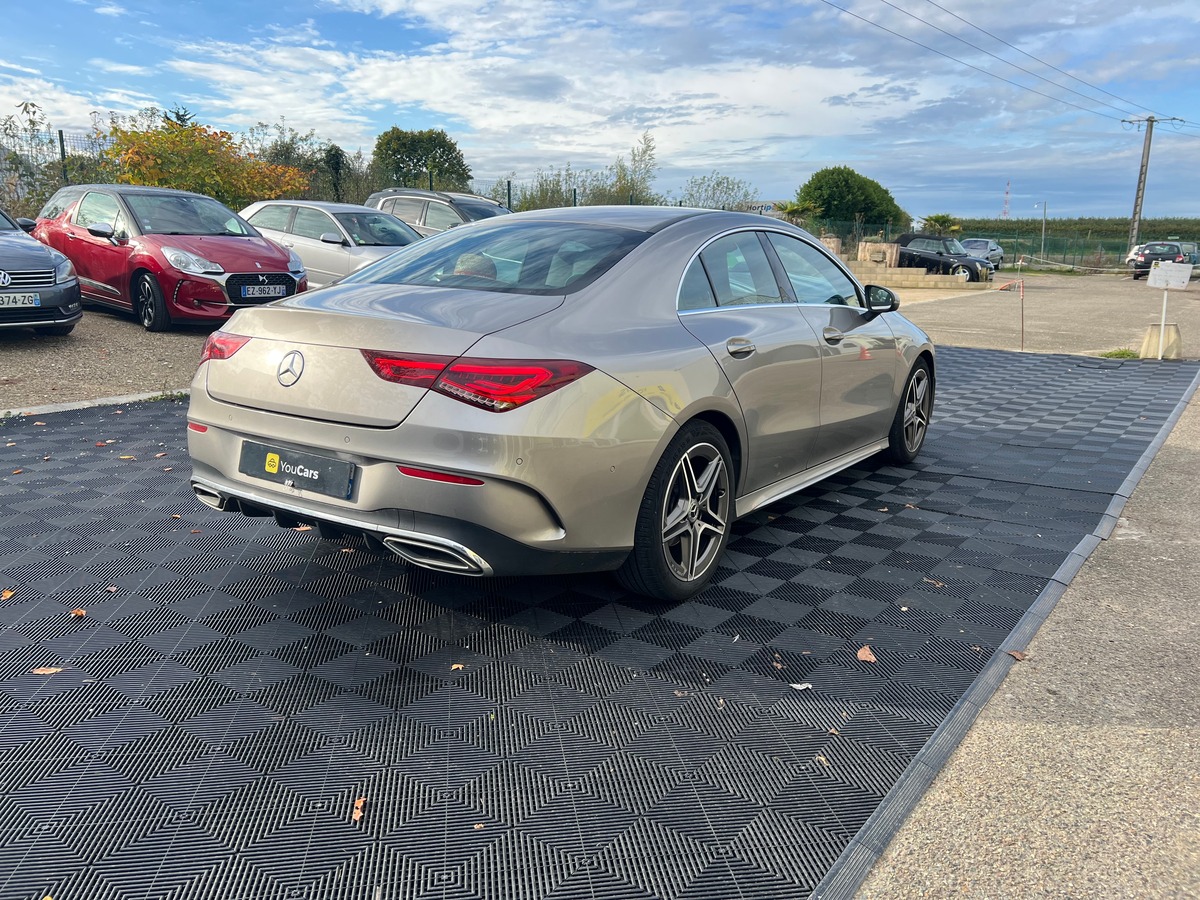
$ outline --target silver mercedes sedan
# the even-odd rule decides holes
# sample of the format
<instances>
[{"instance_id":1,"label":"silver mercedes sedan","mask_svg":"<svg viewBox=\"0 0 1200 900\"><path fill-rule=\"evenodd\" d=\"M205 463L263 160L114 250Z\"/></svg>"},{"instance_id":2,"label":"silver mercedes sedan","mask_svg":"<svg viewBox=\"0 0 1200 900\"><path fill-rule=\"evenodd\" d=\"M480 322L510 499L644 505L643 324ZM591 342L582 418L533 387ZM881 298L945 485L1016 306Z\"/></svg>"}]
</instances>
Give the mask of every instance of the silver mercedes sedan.
<instances>
[{"instance_id":1,"label":"silver mercedes sedan","mask_svg":"<svg viewBox=\"0 0 1200 900\"><path fill-rule=\"evenodd\" d=\"M370 548L428 568L474 576L612 571L628 590L673 601L699 592L715 574L736 519L881 452L900 464L913 460L924 442L934 399L935 351L928 337L898 313L898 297L886 287L864 286L811 234L771 218L723 211L633 206L551 209L505 216L455 228L411 245L327 288L238 312L207 340L192 388L187 428L195 494L214 509L275 518L281 526L315 525L324 538L360 535Z\"/></svg>"}]
</instances>

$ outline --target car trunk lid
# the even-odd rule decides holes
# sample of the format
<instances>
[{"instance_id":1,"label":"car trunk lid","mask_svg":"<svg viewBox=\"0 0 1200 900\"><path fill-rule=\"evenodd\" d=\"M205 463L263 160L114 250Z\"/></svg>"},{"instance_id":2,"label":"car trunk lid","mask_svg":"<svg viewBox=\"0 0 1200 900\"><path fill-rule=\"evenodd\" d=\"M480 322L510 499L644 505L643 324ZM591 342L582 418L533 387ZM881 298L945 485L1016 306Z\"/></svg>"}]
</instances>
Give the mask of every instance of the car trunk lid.
<instances>
[{"instance_id":1,"label":"car trunk lid","mask_svg":"<svg viewBox=\"0 0 1200 900\"><path fill-rule=\"evenodd\" d=\"M426 388L386 381L375 374L361 351L370 350L458 358L480 338L547 312L562 303L562 296L535 296L479 291L386 285L335 286L237 313L222 330L253 338L229 358L209 361L205 387L212 398L238 406L322 421L373 427L392 427L401 423L426 393Z\"/></svg>"}]
</instances>

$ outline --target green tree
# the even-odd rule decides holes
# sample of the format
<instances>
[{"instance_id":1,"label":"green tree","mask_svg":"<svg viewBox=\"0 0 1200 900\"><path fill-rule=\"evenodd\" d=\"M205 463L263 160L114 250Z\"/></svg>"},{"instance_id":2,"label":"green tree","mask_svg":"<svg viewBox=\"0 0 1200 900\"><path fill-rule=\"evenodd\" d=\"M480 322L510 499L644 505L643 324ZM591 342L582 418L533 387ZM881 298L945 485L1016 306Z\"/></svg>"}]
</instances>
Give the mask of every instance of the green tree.
<instances>
[{"instance_id":1,"label":"green tree","mask_svg":"<svg viewBox=\"0 0 1200 900\"><path fill-rule=\"evenodd\" d=\"M639 141L631 150L629 160L621 156L598 176L586 177L586 198L579 201L588 205L601 205L654 204L664 202L664 198L653 190L658 168L655 143L652 134L648 131L643 133Z\"/></svg>"},{"instance_id":2,"label":"green tree","mask_svg":"<svg viewBox=\"0 0 1200 900\"><path fill-rule=\"evenodd\" d=\"M721 174L714 170L708 175L693 177L685 183L681 197L681 201L684 206L709 209L748 210L757 198L757 191L746 181L730 176Z\"/></svg>"},{"instance_id":3,"label":"green tree","mask_svg":"<svg viewBox=\"0 0 1200 900\"><path fill-rule=\"evenodd\" d=\"M823 208L811 201L804 201L794 200L775 203L775 210L784 216L785 220L794 225L802 227L807 227L810 221L820 218L824 212Z\"/></svg>"},{"instance_id":4,"label":"green tree","mask_svg":"<svg viewBox=\"0 0 1200 900\"><path fill-rule=\"evenodd\" d=\"M822 209L826 220L844 222L855 222L872 225L888 223L906 227L910 218L883 186L845 166L835 166L818 171L797 191L796 200L801 203L810 203Z\"/></svg>"},{"instance_id":5,"label":"green tree","mask_svg":"<svg viewBox=\"0 0 1200 900\"><path fill-rule=\"evenodd\" d=\"M408 131L394 127L378 135L371 161L379 173L391 183L405 186L428 187L431 180L434 189L455 190L469 190L471 171L455 141L443 130L428 129L419 131Z\"/></svg>"},{"instance_id":6,"label":"green tree","mask_svg":"<svg viewBox=\"0 0 1200 900\"><path fill-rule=\"evenodd\" d=\"M928 215L923 220L923 230L931 232L938 235L947 235L960 231L961 229L956 218L947 213Z\"/></svg>"}]
</instances>

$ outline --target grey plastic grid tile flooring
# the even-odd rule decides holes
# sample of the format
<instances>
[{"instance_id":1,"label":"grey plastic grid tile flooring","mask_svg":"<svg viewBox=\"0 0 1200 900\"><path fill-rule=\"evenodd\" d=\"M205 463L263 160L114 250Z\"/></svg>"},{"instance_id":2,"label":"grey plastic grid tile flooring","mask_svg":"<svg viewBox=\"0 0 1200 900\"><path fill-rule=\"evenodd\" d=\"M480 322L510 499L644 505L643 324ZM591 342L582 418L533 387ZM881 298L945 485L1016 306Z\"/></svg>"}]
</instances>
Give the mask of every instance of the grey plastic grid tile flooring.
<instances>
[{"instance_id":1,"label":"grey plastic grid tile flooring","mask_svg":"<svg viewBox=\"0 0 1200 900\"><path fill-rule=\"evenodd\" d=\"M304 532L206 510L188 491L183 406L165 401L14 418L0 429L0 898L365 898L752 898L848 896L1003 672L1005 641L1024 640L1117 513L1196 382L1196 364L1110 361L943 348L937 414L926 451L913 467L862 466L740 523L717 583L690 603L664 604L624 595L607 576L469 582L416 570Z\"/></svg>"}]
</instances>

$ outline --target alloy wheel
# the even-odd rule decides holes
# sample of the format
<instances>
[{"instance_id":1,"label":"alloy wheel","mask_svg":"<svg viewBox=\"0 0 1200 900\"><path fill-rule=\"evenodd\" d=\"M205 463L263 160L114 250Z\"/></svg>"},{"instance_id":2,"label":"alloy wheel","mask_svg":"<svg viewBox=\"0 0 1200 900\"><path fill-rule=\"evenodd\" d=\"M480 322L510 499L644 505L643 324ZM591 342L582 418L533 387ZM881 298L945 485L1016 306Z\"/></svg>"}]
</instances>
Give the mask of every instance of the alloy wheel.
<instances>
[{"instance_id":1,"label":"alloy wheel","mask_svg":"<svg viewBox=\"0 0 1200 900\"><path fill-rule=\"evenodd\" d=\"M683 454L672 471L665 496L662 519L662 548L668 566L675 577L682 581L693 581L706 575L720 554L729 525L731 496L729 474L722 454L713 444L701 443L693 446Z\"/></svg>"}]
</instances>

